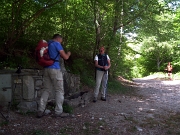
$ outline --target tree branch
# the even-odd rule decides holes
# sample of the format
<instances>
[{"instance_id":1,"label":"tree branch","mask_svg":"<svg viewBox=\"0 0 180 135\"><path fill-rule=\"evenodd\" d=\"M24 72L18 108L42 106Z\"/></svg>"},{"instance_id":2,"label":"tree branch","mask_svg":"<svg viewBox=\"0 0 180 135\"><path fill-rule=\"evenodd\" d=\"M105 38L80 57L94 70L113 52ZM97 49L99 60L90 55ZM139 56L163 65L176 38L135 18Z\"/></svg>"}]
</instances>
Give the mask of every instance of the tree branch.
<instances>
[{"instance_id":1,"label":"tree branch","mask_svg":"<svg viewBox=\"0 0 180 135\"><path fill-rule=\"evenodd\" d=\"M30 24L36 20L46 9L51 7L58 3L62 2L64 0L59 0L55 2L44 7L39 10L29 18L24 21L19 29L19 31L15 38L14 39L11 43L12 44L13 44L18 40L22 33L26 28L30 26ZM11 33L11 35L16 31L15 27Z\"/></svg>"},{"instance_id":2,"label":"tree branch","mask_svg":"<svg viewBox=\"0 0 180 135\"><path fill-rule=\"evenodd\" d=\"M127 26L128 25L132 22L139 16L148 8L152 1L150 1L143 10L142 10L130 20L128 21L124 24L123 25L123 26ZM119 25L119 26L115 28L116 31L122 27L122 24Z\"/></svg>"}]
</instances>

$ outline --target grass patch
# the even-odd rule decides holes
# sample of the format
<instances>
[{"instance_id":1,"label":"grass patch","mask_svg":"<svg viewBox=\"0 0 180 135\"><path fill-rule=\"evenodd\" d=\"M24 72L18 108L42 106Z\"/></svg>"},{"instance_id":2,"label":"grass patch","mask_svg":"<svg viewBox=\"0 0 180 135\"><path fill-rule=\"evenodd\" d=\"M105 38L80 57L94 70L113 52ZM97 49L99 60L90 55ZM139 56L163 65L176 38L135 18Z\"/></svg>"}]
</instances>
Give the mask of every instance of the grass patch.
<instances>
[{"instance_id":1,"label":"grass patch","mask_svg":"<svg viewBox=\"0 0 180 135\"><path fill-rule=\"evenodd\" d=\"M157 120L152 118L148 118L143 121L145 122L140 125L142 127L148 127L152 129L153 128L159 125L161 125L160 121Z\"/></svg>"},{"instance_id":2,"label":"grass patch","mask_svg":"<svg viewBox=\"0 0 180 135\"><path fill-rule=\"evenodd\" d=\"M92 125L88 122L85 122L84 124L86 128L88 128Z\"/></svg>"},{"instance_id":3,"label":"grass patch","mask_svg":"<svg viewBox=\"0 0 180 135\"><path fill-rule=\"evenodd\" d=\"M61 134L59 135L70 135L68 134L73 132L73 128L67 127L62 127L64 128L60 129L59 133Z\"/></svg>"},{"instance_id":4,"label":"grass patch","mask_svg":"<svg viewBox=\"0 0 180 135\"><path fill-rule=\"evenodd\" d=\"M127 117L124 119L133 123L138 124L138 121L136 120L132 117Z\"/></svg>"},{"instance_id":5,"label":"grass patch","mask_svg":"<svg viewBox=\"0 0 180 135\"><path fill-rule=\"evenodd\" d=\"M20 114L24 116L31 116L36 115L36 112L32 111L25 111L19 110L19 114Z\"/></svg>"},{"instance_id":6,"label":"grass patch","mask_svg":"<svg viewBox=\"0 0 180 135\"><path fill-rule=\"evenodd\" d=\"M127 131L132 132L136 132L137 130L138 129L134 126L130 126L132 127L127 128Z\"/></svg>"},{"instance_id":7,"label":"grass patch","mask_svg":"<svg viewBox=\"0 0 180 135\"><path fill-rule=\"evenodd\" d=\"M8 121L4 121L0 123L0 127L6 126L10 123Z\"/></svg>"},{"instance_id":8,"label":"grass patch","mask_svg":"<svg viewBox=\"0 0 180 135\"><path fill-rule=\"evenodd\" d=\"M81 82L82 84L87 86L91 88L94 88L95 86L95 78L93 76L87 75L81 75Z\"/></svg>"},{"instance_id":9,"label":"grass patch","mask_svg":"<svg viewBox=\"0 0 180 135\"><path fill-rule=\"evenodd\" d=\"M148 118L145 120L144 121L142 124L140 124L141 127L153 129L157 128L162 130L162 132L166 133L168 135L180 135L180 126L179 128L180 120L180 114L175 114L177 115L165 116L160 116L160 118L158 119Z\"/></svg>"},{"instance_id":10,"label":"grass patch","mask_svg":"<svg viewBox=\"0 0 180 135\"><path fill-rule=\"evenodd\" d=\"M108 82L108 92L111 94L123 94L129 92L129 87L122 85L118 80L114 79L110 79Z\"/></svg>"},{"instance_id":11,"label":"grass patch","mask_svg":"<svg viewBox=\"0 0 180 135\"><path fill-rule=\"evenodd\" d=\"M73 107L67 104L63 104L62 108L63 106L63 112L72 114L73 112ZM51 111L55 109L56 104L52 102L50 102L47 104L47 108L46 109L52 110Z\"/></svg>"},{"instance_id":12,"label":"grass patch","mask_svg":"<svg viewBox=\"0 0 180 135\"><path fill-rule=\"evenodd\" d=\"M87 135L96 135L100 133L99 125L103 125L101 124L103 123L99 124L100 123L93 124L89 122L85 122L84 125L86 128L87 129L83 129L84 134Z\"/></svg>"},{"instance_id":13,"label":"grass patch","mask_svg":"<svg viewBox=\"0 0 180 135\"><path fill-rule=\"evenodd\" d=\"M69 113L72 114L73 112L73 107L69 105L63 104L63 110L65 113Z\"/></svg>"},{"instance_id":14,"label":"grass patch","mask_svg":"<svg viewBox=\"0 0 180 135\"><path fill-rule=\"evenodd\" d=\"M108 93L113 94L118 94L122 93L123 94L130 90L130 88L121 84L119 81L113 78L111 78L108 80L107 89ZM81 78L81 82L82 84L87 86L91 88L95 88L95 78L94 78L91 76L82 75Z\"/></svg>"},{"instance_id":15,"label":"grass patch","mask_svg":"<svg viewBox=\"0 0 180 135\"><path fill-rule=\"evenodd\" d=\"M168 118L164 118L164 121L163 122L167 128L176 129L178 129L180 131L179 125L180 123L180 114L175 114L177 115L173 115Z\"/></svg>"},{"instance_id":16,"label":"grass patch","mask_svg":"<svg viewBox=\"0 0 180 135\"><path fill-rule=\"evenodd\" d=\"M156 73L152 73L148 76L153 76L155 78L162 80L169 80L168 74L163 72L154 72ZM172 78L175 80L180 80L180 72L176 72L178 73L172 73Z\"/></svg>"},{"instance_id":17,"label":"grass patch","mask_svg":"<svg viewBox=\"0 0 180 135\"><path fill-rule=\"evenodd\" d=\"M46 131L42 130L35 130L33 131L32 131L30 135L50 135L50 133Z\"/></svg>"},{"instance_id":18,"label":"grass patch","mask_svg":"<svg viewBox=\"0 0 180 135\"><path fill-rule=\"evenodd\" d=\"M98 135L100 132L100 130L96 128L86 128L88 129L84 129L84 131L83 131L85 135Z\"/></svg>"},{"instance_id":19,"label":"grass patch","mask_svg":"<svg viewBox=\"0 0 180 135\"><path fill-rule=\"evenodd\" d=\"M168 77L166 73L162 72L154 72L156 73L152 73L148 76L153 76L159 78L164 78Z\"/></svg>"},{"instance_id":20,"label":"grass patch","mask_svg":"<svg viewBox=\"0 0 180 135\"><path fill-rule=\"evenodd\" d=\"M17 107L20 102L19 102L15 100L13 100L10 107L12 109L10 110L16 111L14 110L18 110L18 107Z\"/></svg>"},{"instance_id":21,"label":"grass patch","mask_svg":"<svg viewBox=\"0 0 180 135\"><path fill-rule=\"evenodd\" d=\"M100 126L106 126L107 125L105 121L106 120L101 120L100 121L99 120L97 124L98 128Z\"/></svg>"},{"instance_id":22,"label":"grass patch","mask_svg":"<svg viewBox=\"0 0 180 135\"><path fill-rule=\"evenodd\" d=\"M178 80L180 80L180 72L179 72L175 74L172 74L173 78L173 79Z\"/></svg>"},{"instance_id":23,"label":"grass patch","mask_svg":"<svg viewBox=\"0 0 180 135\"><path fill-rule=\"evenodd\" d=\"M99 134L100 132L100 130L98 129L92 129L91 132L93 134Z\"/></svg>"}]
</instances>

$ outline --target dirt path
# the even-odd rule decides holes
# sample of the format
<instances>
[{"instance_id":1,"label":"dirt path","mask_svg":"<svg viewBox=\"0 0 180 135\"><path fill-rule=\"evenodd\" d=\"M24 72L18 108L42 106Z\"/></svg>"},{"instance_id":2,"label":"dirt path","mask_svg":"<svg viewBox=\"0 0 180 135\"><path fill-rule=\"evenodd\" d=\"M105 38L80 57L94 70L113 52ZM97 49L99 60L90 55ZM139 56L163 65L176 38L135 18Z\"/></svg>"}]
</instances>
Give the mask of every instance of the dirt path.
<instances>
[{"instance_id":1,"label":"dirt path","mask_svg":"<svg viewBox=\"0 0 180 135\"><path fill-rule=\"evenodd\" d=\"M8 125L3 124L1 123L0 130L0 134L7 135L176 135L180 134L180 104L180 81L162 81L152 78L144 78L142 79L136 79L133 81L139 84L139 85L135 87L130 87L131 92L127 94L123 95L122 94L116 95L109 95L109 96L106 102L99 100L95 103L89 103L88 106L76 108L73 113L73 117L69 118L61 118L55 119L50 116L46 116L40 119L35 118L34 114L25 115L21 115L15 112L11 112L11 119Z\"/></svg>"},{"instance_id":2,"label":"dirt path","mask_svg":"<svg viewBox=\"0 0 180 135\"><path fill-rule=\"evenodd\" d=\"M172 112L176 113L180 111L180 104L179 106L180 100L180 80L168 81L163 81L151 78L145 78L141 79L137 79L134 81L142 84L140 91L137 93L140 95L142 95L147 98L145 99L151 101L149 102L154 102L154 104L151 104L155 107L157 107L157 112L159 107L159 111L164 110L169 112L169 111Z\"/></svg>"}]
</instances>

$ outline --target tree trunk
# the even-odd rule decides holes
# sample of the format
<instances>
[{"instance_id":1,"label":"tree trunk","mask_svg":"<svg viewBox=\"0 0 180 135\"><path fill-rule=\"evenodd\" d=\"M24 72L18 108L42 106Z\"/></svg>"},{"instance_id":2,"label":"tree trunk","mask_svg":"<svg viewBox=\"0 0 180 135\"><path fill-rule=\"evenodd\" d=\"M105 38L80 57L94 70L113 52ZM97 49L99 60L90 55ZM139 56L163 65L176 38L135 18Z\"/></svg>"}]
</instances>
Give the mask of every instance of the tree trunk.
<instances>
[{"instance_id":1,"label":"tree trunk","mask_svg":"<svg viewBox=\"0 0 180 135\"><path fill-rule=\"evenodd\" d=\"M159 72L160 70L160 65L163 60L164 59L160 60L159 56L157 59L157 68Z\"/></svg>"},{"instance_id":2,"label":"tree trunk","mask_svg":"<svg viewBox=\"0 0 180 135\"><path fill-rule=\"evenodd\" d=\"M95 32L96 36L95 43L93 53L93 60L94 62L94 58L100 45L101 39L100 35L101 31L100 20L100 10L98 6L97 7L97 3L95 0L94 7L94 20L95 30L96 34Z\"/></svg>"}]
</instances>

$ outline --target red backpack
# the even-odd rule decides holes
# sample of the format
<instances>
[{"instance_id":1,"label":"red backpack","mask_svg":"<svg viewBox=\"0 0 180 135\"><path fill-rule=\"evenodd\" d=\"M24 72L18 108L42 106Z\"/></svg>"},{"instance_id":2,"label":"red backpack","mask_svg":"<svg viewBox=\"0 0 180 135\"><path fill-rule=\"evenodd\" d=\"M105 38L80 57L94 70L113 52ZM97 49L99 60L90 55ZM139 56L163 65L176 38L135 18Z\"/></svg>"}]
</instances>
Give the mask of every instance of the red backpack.
<instances>
[{"instance_id":1,"label":"red backpack","mask_svg":"<svg viewBox=\"0 0 180 135\"><path fill-rule=\"evenodd\" d=\"M48 45L47 41L43 40L40 40L38 43L38 44L35 50L36 60L39 65L43 67L45 67L53 65L53 64L55 61L55 59L56 59L59 54L57 54L57 55L54 60L53 58L52 60L50 57L48 51Z\"/></svg>"}]
</instances>

